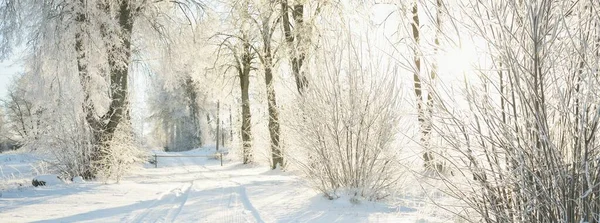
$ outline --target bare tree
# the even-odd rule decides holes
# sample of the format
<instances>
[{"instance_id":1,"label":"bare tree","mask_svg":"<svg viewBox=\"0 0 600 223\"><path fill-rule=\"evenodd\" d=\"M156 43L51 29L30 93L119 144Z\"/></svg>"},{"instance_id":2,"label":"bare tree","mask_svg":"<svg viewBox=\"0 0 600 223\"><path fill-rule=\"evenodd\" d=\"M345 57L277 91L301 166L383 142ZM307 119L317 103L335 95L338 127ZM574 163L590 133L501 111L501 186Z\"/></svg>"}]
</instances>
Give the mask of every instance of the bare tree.
<instances>
[{"instance_id":1,"label":"bare tree","mask_svg":"<svg viewBox=\"0 0 600 223\"><path fill-rule=\"evenodd\" d=\"M95 178L97 170L107 167L99 161L108 157L107 151L111 141L120 124L129 120L128 90L131 59L133 52L132 40L136 21L147 23L155 23L156 11L161 11L163 2L131 1L127 0L93 1L81 0L54 2L27 1L8 1L0 6L0 16L7 19L0 22L0 32L7 35L0 36L1 49L8 52L20 38L27 39L31 56L31 64L37 75L52 75L57 72L66 75L77 73L83 99L72 103L81 103L85 120L83 124L92 129L91 133L94 149L86 156L93 159L88 172L83 174L85 178ZM194 1L187 5L183 2L165 3L183 5L189 9L200 4ZM45 69L52 63L63 63L62 66L54 66L52 71ZM161 31L155 25L153 31ZM74 66L63 66L70 63ZM105 80L103 84L97 81Z\"/></svg>"},{"instance_id":2,"label":"bare tree","mask_svg":"<svg viewBox=\"0 0 600 223\"><path fill-rule=\"evenodd\" d=\"M251 131L252 127L250 107L249 87L250 83L250 75L253 63L256 57L256 51L253 45L253 38L250 32L252 21L250 14L250 4L249 0L234 2L231 6L239 17L233 17L232 20L234 34L226 33L218 33L216 36L224 37L220 43L218 53L220 56L226 50L229 54L231 63L226 63L226 72L231 68L235 70L240 81L242 121L241 129L242 143L242 149L243 163L246 164L253 162L252 141L252 135Z\"/></svg>"},{"instance_id":3,"label":"bare tree","mask_svg":"<svg viewBox=\"0 0 600 223\"><path fill-rule=\"evenodd\" d=\"M280 145L280 131L279 116L273 80L274 58L273 36L280 19L275 12L274 7L276 6L276 2L272 0L268 0L263 2L263 3L259 9L259 15L260 22L258 31L260 32L262 41L261 47L257 54L262 64L264 71L267 96L268 109L269 119L268 124L270 139L271 141L272 169L284 166L284 159L282 149Z\"/></svg>"}]
</instances>

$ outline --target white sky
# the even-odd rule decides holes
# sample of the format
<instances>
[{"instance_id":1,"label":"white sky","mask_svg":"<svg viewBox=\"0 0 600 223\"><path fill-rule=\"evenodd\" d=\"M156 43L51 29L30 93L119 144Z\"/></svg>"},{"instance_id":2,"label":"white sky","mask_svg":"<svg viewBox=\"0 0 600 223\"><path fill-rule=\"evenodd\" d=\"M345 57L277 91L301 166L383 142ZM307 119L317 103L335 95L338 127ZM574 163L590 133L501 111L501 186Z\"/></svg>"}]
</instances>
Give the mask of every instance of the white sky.
<instances>
[{"instance_id":1,"label":"white sky","mask_svg":"<svg viewBox=\"0 0 600 223\"><path fill-rule=\"evenodd\" d=\"M9 60L5 61L0 61L0 99L4 99L7 97L8 89L9 86L12 81L17 73L22 72L22 66L14 63L16 62Z\"/></svg>"}]
</instances>

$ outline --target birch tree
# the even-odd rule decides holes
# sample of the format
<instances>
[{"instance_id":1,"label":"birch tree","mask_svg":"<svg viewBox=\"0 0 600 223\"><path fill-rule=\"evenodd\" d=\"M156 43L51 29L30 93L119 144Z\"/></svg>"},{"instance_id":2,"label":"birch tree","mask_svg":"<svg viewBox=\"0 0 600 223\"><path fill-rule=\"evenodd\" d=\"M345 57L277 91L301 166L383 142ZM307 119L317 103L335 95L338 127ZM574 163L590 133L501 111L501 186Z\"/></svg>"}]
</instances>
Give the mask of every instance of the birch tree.
<instances>
[{"instance_id":1,"label":"birch tree","mask_svg":"<svg viewBox=\"0 0 600 223\"><path fill-rule=\"evenodd\" d=\"M424 150L423 155L423 159L426 169L436 169L439 171L443 170L441 164L436 161L435 162L434 153L431 149L431 138L434 101L434 88L438 70L437 63L434 58L431 64L431 72L428 78L429 84L425 84L421 75L422 71L422 61L423 53L420 46L421 42L421 38L419 12L419 1L414 1L411 9L412 17L411 29L412 31L412 38L415 44L413 48L414 58L414 69L413 77L414 91L416 98L417 114L421 134L420 135L420 143ZM436 0L435 28L434 47L434 56L436 55L440 46L440 41L442 29L441 22L441 16L443 4L441 0ZM426 88L427 96L423 95Z\"/></svg>"}]
</instances>

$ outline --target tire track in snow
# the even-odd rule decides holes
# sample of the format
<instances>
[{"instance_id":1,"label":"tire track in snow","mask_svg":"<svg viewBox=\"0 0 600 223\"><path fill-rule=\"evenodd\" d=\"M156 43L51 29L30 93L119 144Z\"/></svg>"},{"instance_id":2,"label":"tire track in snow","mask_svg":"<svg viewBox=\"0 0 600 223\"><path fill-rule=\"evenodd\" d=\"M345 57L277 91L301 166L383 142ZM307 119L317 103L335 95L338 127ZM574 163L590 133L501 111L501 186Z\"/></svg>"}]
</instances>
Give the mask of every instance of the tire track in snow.
<instances>
[{"instance_id":1,"label":"tire track in snow","mask_svg":"<svg viewBox=\"0 0 600 223\"><path fill-rule=\"evenodd\" d=\"M217 202L218 210L212 210L217 212L217 216L208 217L217 222L252 222L265 223L258 210L254 206L249 198L246 187L241 183L231 180L232 175L223 173L212 168L207 167L206 164L196 159L192 159L185 157L178 158L174 161L176 165L170 168L176 168L183 171L182 175L185 175L189 182L183 185L165 192L155 200L142 212L132 217L125 219L126 222L174 222L182 212L188 199L191 199L190 191L196 181L202 182L203 180L212 181L217 180L221 181L221 202ZM218 217L214 220L212 217ZM188 178L193 175L192 179ZM210 216L211 214L206 215L206 217Z\"/></svg>"},{"instance_id":2,"label":"tire track in snow","mask_svg":"<svg viewBox=\"0 0 600 223\"><path fill-rule=\"evenodd\" d=\"M264 223L264 222L261 217L259 212L258 211L253 205L250 200L247 194L246 187L240 185L238 188L238 192L240 196L240 199L245 209L250 211L253 216L258 223Z\"/></svg>"},{"instance_id":3,"label":"tire track in snow","mask_svg":"<svg viewBox=\"0 0 600 223\"><path fill-rule=\"evenodd\" d=\"M231 222L241 222L242 219L237 218L243 218L246 222L250 222L265 223L261 216L258 210L254 206L250 200L245 186L240 183L230 179L227 181L233 184L228 187L221 186L223 194L223 199L229 198L229 200L225 206L224 212L226 217L230 218ZM253 220L246 218L248 212L253 216ZM241 203L241 205L237 204ZM228 194L229 196L225 195Z\"/></svg>"},{"instance_id":4,"label":"tire track in snow","mask_svg":"<svg viewBox=\"0 0 600 223\"><path fill-rule=\"evenodd\" d=\"M173 222L176 218L187 201L189 194L189 192L193 186L193 181L183 185L170 190L162 194L155 200L149 205L148 205L144 211L132 217L127 219L126 222Z\"/></svg>"},{"instance_id":5,"label":"tire track in snow","mask_svg":"<svg viewBox=\"0 0 600 223\"><path fill-rule=\"evenodd\" d=\"M125 222L174 222L182 211L189 198L190 190L193 188L194 184L198 177L207 178L201 173L197 173L192 180L179 186L165 192L164 192L149 205L145 209L144 211L132 217L127 218ZM184 161L184 158L174 158L187 173L196 173L189 169L187 165L188 160Z\"/></svg>"},{"instance_id":6,"label":"tire track in snow","mask_svg":"<svg viewBox=\"0 0 600 223\"><path fill-rule=\"evenodd\" d=\"M183 197L182 200L176 208L174 206L169 212L167 215L167 222L174 222L177 217L178 217L186 203L189 197L189 194L192 187L193 187L194 181L191 181L189 186L186 191L182 196Z\"/></svg>"}]
</instances>

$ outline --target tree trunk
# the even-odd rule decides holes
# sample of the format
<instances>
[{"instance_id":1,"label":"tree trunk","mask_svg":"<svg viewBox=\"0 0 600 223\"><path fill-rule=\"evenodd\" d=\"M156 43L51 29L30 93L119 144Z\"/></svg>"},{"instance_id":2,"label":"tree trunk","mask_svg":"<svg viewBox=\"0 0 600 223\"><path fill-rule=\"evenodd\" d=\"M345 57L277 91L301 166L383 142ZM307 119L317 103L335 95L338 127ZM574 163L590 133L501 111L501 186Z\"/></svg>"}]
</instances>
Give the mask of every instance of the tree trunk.
<instances>
[{"instance_id":1,"label":"tree trunk","mask_svg":"<svg viewBox=\"0 0 600 223\"><path fill-rule=\"evenodd\" d=\"M265 80L267 88L268 106L269 116L269 120L268 124L271 142L272 160L272 169L276 169L278 166L283 168L284 162L283 155L280 146L280 140L279 136L280 132L280 128L278 120L278 112L275 94L272 78L272 69L269 67L265 67Z\"/></svg>"},{"instance_id":2,"label":"tree trunk","mask_svg":"<svg viewBox=\"0 0 600 223\"><path fill-rule=\"evenodd\" d=\"M422 83L420 78L421 64L419 48L420 35L419 28L418 3L419 2L415 1L412 9L413 19L412 27L413 39L415 41L414 54L414 58L415 70L413 76L414 90L416 98L417 106L418 118L421 134L420 142L424 150L423 157L425 167L428 168L432 160L432 157L429 150L429 135L426 128L426 118L422 93Z\"/></svg>"},{"instance_id":3,"label":"tree trunk","mask_svg":"<svg viewBox=\"0 0 600 223\"><path fill-rule=\"evenodd\" d=\"M424 165L426 169L431 169L436 168L441 172L442 167L434 162L434 157L431 150L432 112L433 114L433 86L428 90L426 102L423 98L423 84L420 76L421 68L421 59L419 47L420 35L419 27L418 2L415 1L412 9L413 19L412 27L413 39L415 41L414 56L415 71L413 75L414 83L414 90L416 98L418 115L418 119L420 127L421 136L420 141L423 148L424 149L423 156ZM437 0L436 26L435 43L435 52L437 53L439 46L439 42L441 26L441 20L440 16L441 12L442 4L441 0ZM434 59L430 78L432 82L437 77L437 65Z\"/></svg>"},{"instance_id":4,"label":"tree trunk","mask_svg":"<svg viewBox=\"0 0 600 223\"><path fill-rule=\"evenodd\" d=\"M271 143L272 169L276 169L279 165L280 169L284 164L284 160L281 147L280 146L280 129L276 97L273 82L273 68L272 47L271 45L273 33L270 18L274 14L272 10L268 10L261 17L262 27L261 31L263 43L263 47L262 51L261 60L264 68L266 89L268 104L268 112L269 116L268 123L269 132ZM274 1L269 2L274 4Z\"/></svg>"},{"instance_id":5,"label":"tree trunk","mask_svg":"<svg viewBox=\"0 0 600 223\"><path fill-rule=\"evenodd\" d=\"M233 141L233 127L232 110L230 105L229 107L229 127L230 133L229 138L230 144L229 143L230 147Z\"/></svg>"},{"instance_id":6,"label":"tree trunk","mask_svg":"<svg viewBox=\"0 0 600 223\"><path fill-rule=\"evenodd\" d=\"M296 81L297 89L300 94L303 94L305 89L308 85L308 81L305 75L301 72L302 67L306 54L301 48L302 40L302 36L300 30L304 25L303 17L304 13L304 4L296 3L293 7L292 16L294 20L295 25L294 29L296 35L294 36L291 29L291 25L289 17L289 5L287 0L281 0L282 14L282 24L286 41L290 50L291 59L292 67L292 71Z\"/></svg>"},{"instance_id":7,"label":"tree trunk","mask_svg":"<svg viewBox=\"0 0 600 223\"><path fill-rule=\"evenodd\" d=\"M280 140L279 136L280 132L280 128L278 120L278 112L276 100L275 91L273 85L272 64L271 60L270 43L265 49L265 80L267 92L269 119L268 125L269 129L271 143L272 161L272 169L276 169L278 166L282 168L284 164L283 155L280 146Z\"/></svg>"},{"instance_id":8,"label":"tree trunk","mask_svg":"<svg viewBox=\"0 0 600 223\"><path fill-rule=\"evenodd\" d=\"M103 148L108 147L118 126L121 122L127 111L128 78L129 60L131 53L131 38L133 26L133 15L128 1L121 1L118 8L116 17L118 21L120 32L119 37L121 41L120 45L110 43L106 43L109 50L107 51L110 76L110 104L107 113L99 118L95 113L95 109L90 98L90 74L88 73L86 51L84 44L85 32L84 27L87 20L85 13L80 11L76 15L76 21L79 26L75 36L75 48L77 55L77 64L80 81L84 94L84 102L83 109L86 115L86 120L92 130L94 147L91 155L92 165L90 169L82 176L87 179L95 178L98 170L106 167L97 162L108 156ZM86 4L83 0L80 3L82 7ZM102 31L103 37L109 33ZM108 7L106 13L109 14Z\"/></svg>"},{"instance_id":9,"label":"tree trunk","mask_svg":"<svg viewBox=\"0 0 600 223\"><path fill-rule=\"evenodd\" d=\"M105 116L108 120L103 139L107 141L107 142L111 140L116 129L124 116L127 109L126 101L128 92L128 80L129 60L131 56L131 37L133 29L133 15L128 1L122 0L120 3L118 11L118 20L121 31L120 40L122 41L121 45L112 45L112 49L109 53L109 61L111 86L111 103L108 112ZM119 55L119 52L123 54L125 55ZM125 58L121 60L120 58Z\"/></svg>"},{"instance_id":10,"label":"tree trunk","mask_svg":"<svg viewBox=\"0 0 600 223\"><path fill-rule=\"evenodd\" d=\"M243 163L246 164L253 162L252 151L252 145L251 122L251 117L249 95L249 79L251 62L252 58L251 53L251 48L250 44L246 38L244 38L243 49L243 54L241 60L241 65L238 69L240 78L240 82L242 98L242 124L241 131L243 147Z\"/></svg>"}]
</instances>

